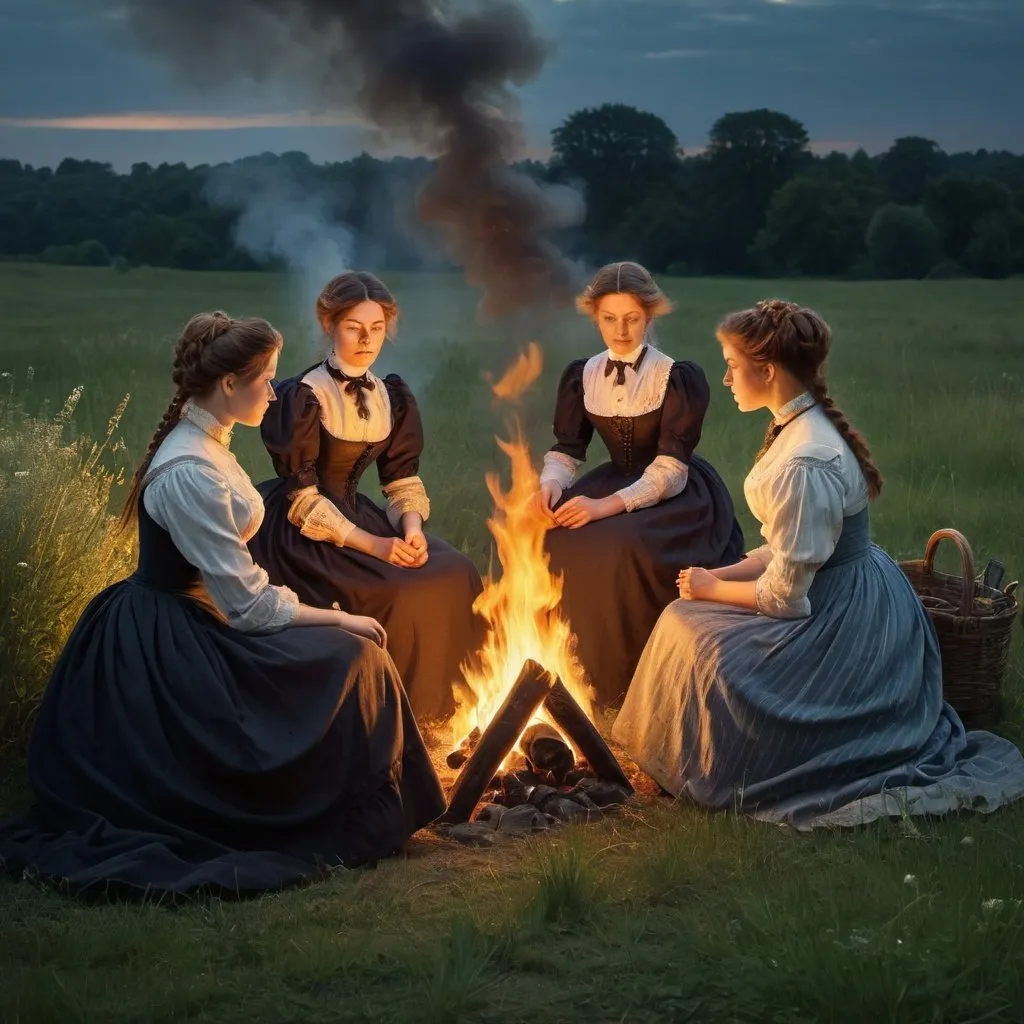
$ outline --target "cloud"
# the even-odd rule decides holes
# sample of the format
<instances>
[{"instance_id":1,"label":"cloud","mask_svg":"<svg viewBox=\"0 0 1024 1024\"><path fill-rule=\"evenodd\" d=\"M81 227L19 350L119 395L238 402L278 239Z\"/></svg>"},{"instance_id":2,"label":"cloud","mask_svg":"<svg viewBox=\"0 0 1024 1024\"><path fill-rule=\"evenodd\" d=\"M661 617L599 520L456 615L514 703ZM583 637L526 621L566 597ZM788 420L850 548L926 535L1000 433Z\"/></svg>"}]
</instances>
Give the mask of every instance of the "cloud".
<instances>
[{"instance_id":1,"label":"cloud","mask_svg":"<svg viewBox=\"0 0 1024 1024\"><path fill-rule=\"evenodd\" d=\"M354 116L296 113L218 114L148 112L126 112L124 113L83 115L64 117L0 117L0 127L96 131L159 132L192 131L217 131L258 128L305 127L368 127L367 122Z\"/></svg>"},{"instance_id":2,"label":"cloud","mask_svg":"<svg viewBox=\"0 0 1024 1024\"><path fill-rule=\"evenodd\" d=\"M705 49L679 48L656 51L651 51L644 54L645 59L658 60L698 58L708 55L712 51Z\"/></svg>"}]
</instances>

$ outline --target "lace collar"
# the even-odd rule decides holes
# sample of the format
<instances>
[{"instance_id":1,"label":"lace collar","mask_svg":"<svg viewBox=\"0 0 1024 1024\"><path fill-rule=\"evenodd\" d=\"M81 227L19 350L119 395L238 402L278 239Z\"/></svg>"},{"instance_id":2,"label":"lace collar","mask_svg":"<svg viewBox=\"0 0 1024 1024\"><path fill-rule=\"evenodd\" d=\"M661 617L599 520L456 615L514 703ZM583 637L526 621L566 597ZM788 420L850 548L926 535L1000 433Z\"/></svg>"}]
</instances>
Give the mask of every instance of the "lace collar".
<instances>
[{"instance_id":1,"label":"lace collar","mask_svg":"<svg viewBox=\"0 0 1024 1024\"><path fill-rule=\"evenodd\" d=\"M816 404L816 400L810 392L804 392L780 408L774 419L776 424L783 426L798 415Z\"/></svg>"},{"instance_id":2,"label":"lace collar","mask_svg":"<svg viewBox=\"0 0 1024 1024\"><path fill-rule=\"evenodd\" d=\"M607 360L625 364L633 366L647 347L646 340L629 352L621 356L617 356L608 348L605 354Z\"/></svg>"},{"instance_id":3,"label":"lace collar","mask_svg":"<svg viewBox=\"0 0 1024 1024\"><path fill-rule=\"evenodd\" d=\"M370 367L361 368L353 366L341 360L337 357L336 352L332 349L326 360L328 366L340 371L349 378L359 378L364 377L371 379Z\"/></svg>"},{"instance_id":4,"label":"lace collar","mask_svg":"<svg viewBox=\"0 0 1024 1024\"><path fill-rule=\"evenodd\" d=\"M216 417L206 410L196 405L190 398L185 403L182 409L181 418L187 420L226 448L230 448L230 443L232 435L232 428L224 426Z\"/></svg>"}]
</instances>

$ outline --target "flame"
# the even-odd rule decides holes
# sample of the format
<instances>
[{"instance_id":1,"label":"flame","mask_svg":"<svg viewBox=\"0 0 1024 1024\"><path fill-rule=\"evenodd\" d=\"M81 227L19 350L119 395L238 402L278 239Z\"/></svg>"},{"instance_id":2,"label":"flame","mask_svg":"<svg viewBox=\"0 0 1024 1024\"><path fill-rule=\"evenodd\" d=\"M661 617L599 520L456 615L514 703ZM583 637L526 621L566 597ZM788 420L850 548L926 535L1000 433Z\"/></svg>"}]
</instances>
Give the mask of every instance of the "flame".
<instances>
[{"instance_id":1,"label":"flame","mask_svg":"<svg viewBox=\"0 0 1024 1024\"><path fill-rule=\"evenodd\" d=\"M465 689L453 720L453 746L475 727L486 728L510 691L527 659L533 659L562 681L589 716L593 717L592 691L574 654L575 638L559 609L562 592L562 577L552 575L543 542L550 523L536 501L540 481L530 456L529 448L516 422L513 441L496 441L511 463L511 487L504 491L497 473L488 473L486 480L496 512L486 523L495 540L503 575L496 580L489 576L473 607L489 625L484 644L471 664L463 665ZM533 342L492 389L501 398L517 397L539 376L543 362L540 347ZM546 720L541 712L534 721Z\"/></svg>"},{"instance_id":2,"label":"flame","mask_svg":"<svg viewBox=\"0 0 1024 1024\"><path fill-rule=\"evenodd\" d=\"M519 398L539 377L543 368L543 354L539 345L531 340L526 349L509 368L499 381L492 386L492 391L499 400L511 401Z\"/></svg>"}]
</instances>

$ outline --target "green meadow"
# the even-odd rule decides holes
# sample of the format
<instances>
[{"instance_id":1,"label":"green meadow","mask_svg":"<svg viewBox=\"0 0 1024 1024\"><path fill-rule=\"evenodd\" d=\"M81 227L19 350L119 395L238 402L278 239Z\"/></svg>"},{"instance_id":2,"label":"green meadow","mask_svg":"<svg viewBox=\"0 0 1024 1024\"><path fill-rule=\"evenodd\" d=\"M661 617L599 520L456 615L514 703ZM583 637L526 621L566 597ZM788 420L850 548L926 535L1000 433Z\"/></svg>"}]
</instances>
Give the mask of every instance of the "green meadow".
<instances>
[{"instance_id":1,"label":"green meadow","mask_svg":"<svg viewBox=\"0 0 1024 1024\"><path fill-rule=\"evenodd\" d=\"M483 850L464 848L429 834L413 839L406 855L367 871L339 872L323 884L240 903L203 899L173 911L153 906L85 905L29 882L0 881L0 1021L662 1021L1020 1021L1024 1015L1024 808L942 821L895 821L848 832L806 835L645 797L619 817ZM280 372L296 372L319 358L309 296L283 276L0 265L0 765L0 815L26 804L23 751L31 713L59 647L88 598L132 567L132 544L108 531L108 510L118 508L124 478L169 401L171 349L188 315L213 308L270 318L287 339ZM662 282L678 308L657 327L660 347L704 366L714 395L699 451L717 467L734 495L750 547L757 543L755 526L743 504L742 483L765 426L763 415L741 416L724 388L714 323L726 312L774 294L817 308L834 328L830 375L836 400L868 437L887 482L872 514L874 539L898 559L920 557L933 530L954 526L970 539L979 573L991 557L1006 563L1008 580L1024 576L1024 458L1020 453L1024 358L1020 329L1024 280L861 282L670 279ZM420 400L428 443L421 469L434 505L430 529L466 551L485 572L492 564L485 473L508 469L495 441L521 424L537 459L549 443L554 389L565 362L600 349L595 329L572 313L494 326L476 322L475 295L456 276L384 275L403 307L399 333L377 367L406 376ZM516 407L495 405L488 385L531 339L544 346L545 374ZM999 731L1024 744L1024 628L1016 622ZM237 428L234 449L255 480L271 474L257 431ZM941 549L940 567L959 571L956 551Z\"/></svg>"}]
</instances>

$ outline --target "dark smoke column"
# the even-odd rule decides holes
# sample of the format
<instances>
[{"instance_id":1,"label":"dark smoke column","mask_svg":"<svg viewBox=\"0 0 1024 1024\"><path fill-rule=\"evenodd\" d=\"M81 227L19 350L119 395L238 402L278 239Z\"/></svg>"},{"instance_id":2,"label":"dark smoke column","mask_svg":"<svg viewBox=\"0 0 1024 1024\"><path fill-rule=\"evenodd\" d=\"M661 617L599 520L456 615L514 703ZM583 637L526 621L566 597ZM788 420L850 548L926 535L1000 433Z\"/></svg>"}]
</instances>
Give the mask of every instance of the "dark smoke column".
<instances>
[{"instance_id":1,"label":"dark smoke column","mask_svg":"<svg viewBox=\"0 0 1024 1024\"><path fill-rule=\"evenodd\" d=\"M425 185L418 201L420 219L443 227L452 259L464 268L467 280L483 290L481 311L494 315L563 305L569 302L575 283L571 267L544 234L575 220L577 211L564 208L548 192L509 166L524 136L511 89L534 77L542 67L547 47L534 32L524 11L509 0L482 0L472 6L414 0L129 0L121 6L128 24L148 47L171 57L192 79L211 86L236 78L281 79L305 87L316 104L331 111L357 111L387 136L413 138L437 158L437 172Z\"/></svg>"}]
</instances>

